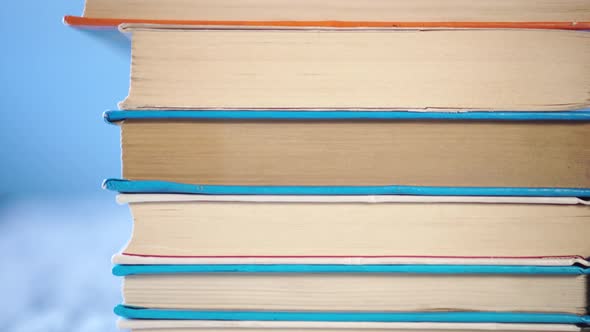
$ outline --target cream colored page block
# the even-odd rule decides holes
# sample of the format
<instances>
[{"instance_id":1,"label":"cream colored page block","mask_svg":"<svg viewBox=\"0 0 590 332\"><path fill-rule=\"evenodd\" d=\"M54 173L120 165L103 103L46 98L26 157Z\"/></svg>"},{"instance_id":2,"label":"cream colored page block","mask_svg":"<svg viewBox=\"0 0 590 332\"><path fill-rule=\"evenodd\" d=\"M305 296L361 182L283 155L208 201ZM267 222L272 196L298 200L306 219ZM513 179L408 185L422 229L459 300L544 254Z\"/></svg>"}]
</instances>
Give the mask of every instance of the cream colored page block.
<instances>
[{"instance_id":1,"label":"cream colored page block","mask_svg":"<svg viewBox=\"0 0 590 332\"><path fill-rule=\"evenodd\" d=\"M197 184L254 185L395 185L521 187L562 187L581 188L590 187L590 123L569 123L428 121L228 121L127 121L122 124L123 177L133 180L159 180Z\"/></svg>"},{"instance_id":2,"label":"cream colored page block","mask_svg":"<svg viewBox=\"0 0 590 332\"><path fill-rule=\"evenodd\" d=\"M164 264L189 265L198 264L338 264L355 265L378 264L454 264L463 265L467 264L484 265L525 265L548 266L570 266L577 263L583 266L590 266L587 260L576 256L564 257L539 257L535 258L525 257L515 257L511 258L501 257L460 257L394 256L366 257L353 256L327 257L310 256L306 257L268 257L254 256L246 257L234 256L218 257L196 256L182 257L140 256L118 253L112 256L111 263L116 264L159 265Z\"/></svg>"},{"instance_id":3,"label":"cream colored page block","mask_svg":"<svg viewBox=\"0 0 590 332\"><path fill-rule=\"evenodd\" d=\"M463 331L467 332L484 331L566 331L574 332L582 329L572 324L521 324L499 323L441 323L419 322L318 322L304 321L300 322L290 321L285 322L277 321L218 321L196 320L130 320L120 319L117 324L119 328L140 330L153 329L159 331L178 331L182 328L182 332L197 331L203 332L224 330L230 332L259 330L271 332L280 331L291 331L295 330L311 332L322 331L375 332L379 331L383 332L410 331L416 332L435 331Z\"/></svg>"},{"instance_id":4,"label":"cream colored page block","mask_svg":"<svg viewBox=\"0 0 590 332\"><path fill-rule=\"evenodd\" d=\"M588 105L590 86L590 36L586 32L527 30L379 31L263 31L151 30L139 29L133 33L131 88L129 96L120 107L126 109L183 108L343 108L379 109L383 108L416 109L438 108L447 109L558 110L582 108Z\"/></svg>"},{"instance_id":5,"label":"cream colored page block","mask_svg":"<svg viewBox=\"0 0 590 332\"><path fill-rule=\"evenodd\" d=\"M541 197L507 196L422 196L400 195L367 195L357 196L353 195L337 196L331 196L327 195L315 196L271 195L209 195L175 194L166 193L164 194L118 194L116 200L118 204L133 203L158 202L245 202L289 203L369 203L373 204L392 203L415 203L419 204L438 203L497 203L520 204L555 204L574 205L579 204L586 205L590 205L590 202L576 197Z\"/></svg>"},{"instance_id":6,"label":"cream colored page block","mask_svg":"<svg viewBox=\"0 0 590 332\"><path fill-rule=\"evenodd\" d=\"M130 203L135 225L132 239L124 252L132 254L171 256L422 256L561 256L590 254L590 243L585 235L590 233L590 210L584 206L477 204L435 204L427 206L420 204L301 204L203 203L195 204L181 203Z\"/></svg>"},{"instance_id":7,"label":"cream colored page block","mask_svg":"<svg viewBox=\"0 0 590 332\"><path fill-rule=\"evenodd\" d=\"M198 20L313 20L370 21L465 21L469 22L486 21L498 22L529 21L590 21L590 1L586 0L411 0L373 0L369 1L355 0L183 0L87 0L84 15L88 17L115 18Z\"/></svg>"},{"instance_id":8,"label":"cream colored page block","mask_svg":"<svg viewBox=\"0 0 590 332\"><path fill-rule=\"evenodd\" d=\"M585 276L447 275L363 274L258 274L254 273L234 274L214 273L210 274L142 275L125 277L123 289L124 301L127 305L151 308L209 310L353 311L493 311L566 312L582 314L586 311Z\"/></svg>"}]
</instances>

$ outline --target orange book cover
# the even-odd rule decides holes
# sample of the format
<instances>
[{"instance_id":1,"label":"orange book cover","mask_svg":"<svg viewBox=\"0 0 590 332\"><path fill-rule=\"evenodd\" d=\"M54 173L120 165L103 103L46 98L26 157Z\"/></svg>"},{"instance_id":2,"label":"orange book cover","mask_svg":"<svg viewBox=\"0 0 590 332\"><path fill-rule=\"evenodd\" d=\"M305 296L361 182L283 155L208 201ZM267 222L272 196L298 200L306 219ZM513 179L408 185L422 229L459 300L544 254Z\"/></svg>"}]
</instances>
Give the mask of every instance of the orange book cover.
<instances>
[{"instance_id":1,"label":"orange book cover","mask_svg":"<svg viewBox=\"0 0 590 332\"><path fill-rule=\"evenodd\" d=\"M248 27L311 27L334 28L517 28L540 29L588 30L590 30L590 22L390 22L368 21L223 21L201 20L169 20L106 18L94 18L66 15L63 20L65 24L77 27L116 27L121 24L126 23L139 23L150 24L198 26L225 26Z\"/></svg>"}]
</instances>

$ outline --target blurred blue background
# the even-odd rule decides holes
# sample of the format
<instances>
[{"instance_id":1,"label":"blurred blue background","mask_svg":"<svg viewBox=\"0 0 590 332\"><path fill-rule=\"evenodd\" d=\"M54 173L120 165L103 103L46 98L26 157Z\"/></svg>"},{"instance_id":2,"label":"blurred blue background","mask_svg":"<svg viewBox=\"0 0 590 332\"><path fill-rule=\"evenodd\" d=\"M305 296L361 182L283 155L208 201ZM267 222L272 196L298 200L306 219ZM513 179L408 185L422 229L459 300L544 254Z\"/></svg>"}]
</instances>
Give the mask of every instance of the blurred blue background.
<instances>
[{"instance_id":1,"label":"blurred blue background","mask_svg":"<svg viewBox=\"0 0 590 332\"><path fill-rule=\"evenodd\" d=\"M124 98L128 92L129 68L129 47L127 42L115 32L104 33L79 30L64 25L61 20L64 14L82 14L84 0L57 0L53 1L11 1L4 3L0 15L0 28L4 45L0 55L0 84L1 88L0 109L2 113L1 134L2 168L1 177L3 194L25 196L65 195L77 194L100 194L100 181L106 176L115 176L119 175L118 132L115 126L106 126L101 120L101 114L104 110L116 107L116 103Z\"/></svg>"},{"instance_id":2,"label":"blurred blue background","mask_svg":"<svg viewBox=\"0 0 590 332\"><path fill-rule=\"evenodd\" d=\"M3 252L0 286L3 295L0 299L0 331L116 331L112 307L120 301L120 280L111 275L110 257L124 245L130 234L131 220L127 207L115 205L114 194L99 189L103 178L120 176L119 131L117 127L105 124L100 116L104 110L113 108L127 95L129 75L129 42L115 31L85 31L62 25L62 16L66 14L81 15L84 0L22 1L5 1L0 10L0 32L2 36L2 48L0 52L0 110L2 117L0 132L1 169L0 204L0 247Z\"/></svg>"}]
</instances>

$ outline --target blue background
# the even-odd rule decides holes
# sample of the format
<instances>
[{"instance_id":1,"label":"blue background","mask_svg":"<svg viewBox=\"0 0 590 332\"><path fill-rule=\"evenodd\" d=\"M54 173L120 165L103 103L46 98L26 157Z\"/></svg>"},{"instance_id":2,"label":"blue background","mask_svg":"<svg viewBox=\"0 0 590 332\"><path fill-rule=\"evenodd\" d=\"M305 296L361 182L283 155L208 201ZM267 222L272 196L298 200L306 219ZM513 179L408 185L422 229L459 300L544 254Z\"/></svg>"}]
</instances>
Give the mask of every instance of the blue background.
<instances>
[{"instance_id":1,"label":"blue background","mask_svg":"<svg viewBox=\"0 0 590 332\"><path fill-rule=\"evenodd\" d=\"M2 271L0 275L0 331L76 331L80 332L117 331L112 307L121 302L120 279L111 275L111 255L118 252L130 235L131 219L127 207L116 205L113 192L104 191L99 187L103 178L120 176L119 129L102 121L102 111L113 108L127 95L129 76L129 41L116 31L102 32L79 30L63 25L62 16L66 14L81 15L84 0L61 0L39 1L3 1L0 11L0 31L2 38L0 53L0 161L0 244Z\"/></svg>"},{"instance_id":2,"label":"blue background","mask_svg":"<svg viewBox=\"0 0 590 332\"><path fill-rule=\"evenodd\" d=\"M2 117L0 132L0 149L2 158L0 178L1 184L0 193L7 195L29 196L99 194L101 179L119 176L119 136L117 127L106 125L101 119L101 114L104 110L113 108L127 95L129 76L129 41L115 31L106 32L78 30L64 25L61 18L65 14L82 15L84 0L23 1L4 1L0 13L0 31L2 35L2 50L0 54L0 110Z\"/></svg>"}]
</instances>

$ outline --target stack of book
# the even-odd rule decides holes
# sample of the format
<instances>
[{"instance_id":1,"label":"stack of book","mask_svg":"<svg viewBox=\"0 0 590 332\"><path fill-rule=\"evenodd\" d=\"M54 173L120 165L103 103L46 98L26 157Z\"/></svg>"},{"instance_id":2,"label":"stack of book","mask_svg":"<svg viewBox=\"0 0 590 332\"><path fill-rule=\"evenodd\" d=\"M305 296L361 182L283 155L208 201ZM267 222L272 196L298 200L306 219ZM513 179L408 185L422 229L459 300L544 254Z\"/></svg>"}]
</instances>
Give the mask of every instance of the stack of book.
<instances>
[{"instance_id":1,"label":"stack of book","mask_svg":"<svg viewBox=\"0 0 590 332\"><path fill-rule=\"evenodd\" d=\"M119 105L122 110L106 112L106 120L121 127L123 179L106 179L104 187L119 192L118 201L129 204L135 222L132 237L122 252L114 256L114 274L123 277L123 303L115 308L121 327L139 331L366 331L579 331L587 324L590 212L590 109L590 33L576 30L590 28L590 1L370 1L203 0L183 1L88 0L84 18L65 17L72 25L115 25L132 36L132 66L129 96Z\"/></svg>"}]
</instances>

